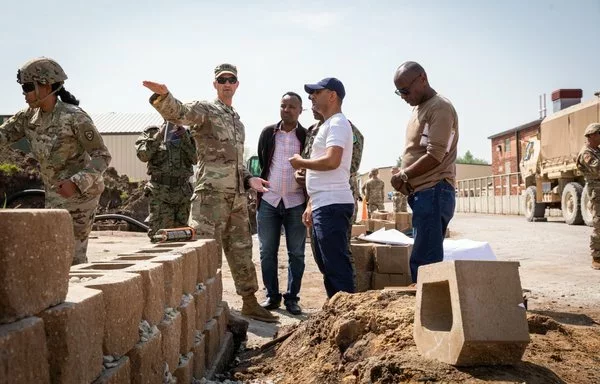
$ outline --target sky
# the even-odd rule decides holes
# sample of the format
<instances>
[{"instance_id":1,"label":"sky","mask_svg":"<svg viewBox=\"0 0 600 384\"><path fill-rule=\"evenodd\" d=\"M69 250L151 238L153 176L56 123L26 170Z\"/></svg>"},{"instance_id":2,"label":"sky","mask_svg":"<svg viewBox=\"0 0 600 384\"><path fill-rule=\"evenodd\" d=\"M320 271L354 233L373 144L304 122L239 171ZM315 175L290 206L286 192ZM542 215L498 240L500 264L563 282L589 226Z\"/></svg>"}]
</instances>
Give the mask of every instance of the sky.
<instances>
[{"instance_id":1,"label":"sky","mask_svg":"<svg viewBox=\"0 0 600 384\"><path fill-rule=\"evenodd\" d=\"M303 85L331 76L339 78L347 88L342 111L363 132L365 144L360 171L394 165L404 148L405 129L412 109L394 93L393 75L397 67L405 61L417 61L426 69L431 86L453 102L459 117L459 156L470 150L475 157L490 161L492 151L489 136L539 118L539 95L546 92L548 115L552 112L551 91L561 88L582 88L584 101L594 97L593 93L600 90L600 0L546 1L508 1L485 4L475 1L335 1L182 1L98 1L90 2L63 0L59 2L36 1L18 2L13 0L2 5L3 19L0 25L0 114L12 114L26 107L16 76L17 69L28 59L39 56L51 57L61 64L68 76L65 87L81 101L81 107L89 113L154 111L148 102L151 92L141 85L143 79L165 83L174 96L184 102L214 99L213 70L218 63L227 62L237 65L240 84L233 102L246 128L246 147L255 153L261 129L279 120L279 101L285 92L294 91L303 96L305 110L299 121L306 127L314 122Z\"/></svg>"}]
</instances>

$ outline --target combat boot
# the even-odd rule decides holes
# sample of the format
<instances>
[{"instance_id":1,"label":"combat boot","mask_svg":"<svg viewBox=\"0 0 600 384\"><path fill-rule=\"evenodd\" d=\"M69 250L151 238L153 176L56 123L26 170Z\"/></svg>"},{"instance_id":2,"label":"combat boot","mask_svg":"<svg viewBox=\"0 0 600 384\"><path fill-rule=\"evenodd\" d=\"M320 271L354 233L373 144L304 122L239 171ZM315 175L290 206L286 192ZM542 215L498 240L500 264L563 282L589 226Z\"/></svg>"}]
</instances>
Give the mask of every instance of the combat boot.
<instances>
[{"instance_id":1,"label":"combat boot","mask_svg":"<svg viewBox=\"0 0 600 384\"><path fill-rule=\"evenodd\" d=\"M273 323L278 321L278 316L273 315L266 309L260 306L254 294L250 294L252 295L242 296L243 301L242 312L241 310L242 315L249 317L253 319L265 322Z\"/></svg>"},{"instance_id":2,"label":"combat boot","mask_svg":"<svg viewBox=\"0 0 600 384\"><path fill-rule=\"evenodd\" d=\"M592 268L598 270L600 270L600 258L593 258L592 264Z\"/></svg>"}]
</instances>

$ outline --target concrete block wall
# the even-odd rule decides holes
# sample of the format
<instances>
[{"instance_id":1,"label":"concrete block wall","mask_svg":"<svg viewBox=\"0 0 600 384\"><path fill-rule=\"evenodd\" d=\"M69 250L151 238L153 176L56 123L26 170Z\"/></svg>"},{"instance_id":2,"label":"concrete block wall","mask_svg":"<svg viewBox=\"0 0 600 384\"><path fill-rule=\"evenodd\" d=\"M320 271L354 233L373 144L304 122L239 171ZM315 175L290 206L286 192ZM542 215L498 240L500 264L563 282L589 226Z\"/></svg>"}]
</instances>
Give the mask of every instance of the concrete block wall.
<instances>
[{"instance_id":1,"label":"concrete block wall","mask_svg":"<svg viewBox=\"0 0 600 384\"><path fill-rule=\"evenodd\" d=\"M112 261L83 264L69 268L73 252L72 228L68 212L60 210L0 210L0 269L9 273L0 275L0 350L9 352L0 354L0 383L92 383L96 384L121 383L159 383L169 374L180 383L189 383L206 375L214 375L224 364L223 358L230 358L233 345L231 334L227 330L229 308L222 298L221 256L215 240L200 240L192 242L162 244L115 257ZM35 232L37 242L22 234Z\"/></svg>"}]
</instances>

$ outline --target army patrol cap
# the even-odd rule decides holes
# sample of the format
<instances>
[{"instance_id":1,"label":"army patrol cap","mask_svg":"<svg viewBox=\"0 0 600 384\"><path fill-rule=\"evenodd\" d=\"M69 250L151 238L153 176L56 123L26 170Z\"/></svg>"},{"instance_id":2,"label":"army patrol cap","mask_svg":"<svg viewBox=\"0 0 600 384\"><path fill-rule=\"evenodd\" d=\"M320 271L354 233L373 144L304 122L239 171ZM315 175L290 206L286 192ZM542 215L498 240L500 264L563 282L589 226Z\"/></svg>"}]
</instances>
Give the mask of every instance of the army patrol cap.
<instances>
[{"instance_id":1,"label":"army patrol cap","mask_svg":"<svg viewBox=\"0 0 600 384\"><path fill-rule=\"evenodd\" d=\"M53 59L45 57L39 57L28 61L17 71L17 82L20 84L35 82L42 84L51 84L64 82L68 77L60 65Z\"/></svg>"},{"instance_id":2,"label":"army patrol cap","mask_svg":"<svg viewBox=\"0 0 600 384\"><path fill-rule=\"evenodd\" d=\"M600 133L600 123L593 123L589 125L588 125L586 129L584 134L586 137L592 134L596 133Z\"/></svg>"},{"instance_id":3,"label":"army patrol cap","mask_svg":"<svg viewBox=\"0 0 600 384\"><path fill-rule=\"evenodd\" d=\"M237 67L231 64L227 63L224 63L217 66L214 71L215 73L215 78L217 78L223 74L230 74L236 77L237 77Z\"/></svg>"}]
</instances>

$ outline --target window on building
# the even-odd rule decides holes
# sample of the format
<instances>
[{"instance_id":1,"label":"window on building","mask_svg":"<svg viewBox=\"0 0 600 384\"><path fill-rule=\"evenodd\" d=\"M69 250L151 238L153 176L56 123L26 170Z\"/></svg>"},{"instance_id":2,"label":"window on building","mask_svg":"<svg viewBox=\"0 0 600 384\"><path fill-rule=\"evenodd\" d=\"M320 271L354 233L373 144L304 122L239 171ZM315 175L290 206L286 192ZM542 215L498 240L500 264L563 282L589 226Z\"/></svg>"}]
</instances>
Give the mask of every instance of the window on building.
<instances>
[{"instance_id":1,"label":"window on building","mask_svg":"<svg viewBox=\"0 0 600 384\"><path fill-rule=\"evenodd\" d=\"M510 153L510 140L508 137L506 140L505 138L504 148L504 152L506 153Z\"/></svg>"},{"instance_id":2,"label":"window on building","mask_svg":"<svg viewBox=\"0 0 600 384\"><path fill-rule=\"evenodd\" d=\"M505 173L507 174L511 173L511 165L510 161L506 161L504 167Z\"/></svg>"}]
</instances>

